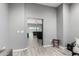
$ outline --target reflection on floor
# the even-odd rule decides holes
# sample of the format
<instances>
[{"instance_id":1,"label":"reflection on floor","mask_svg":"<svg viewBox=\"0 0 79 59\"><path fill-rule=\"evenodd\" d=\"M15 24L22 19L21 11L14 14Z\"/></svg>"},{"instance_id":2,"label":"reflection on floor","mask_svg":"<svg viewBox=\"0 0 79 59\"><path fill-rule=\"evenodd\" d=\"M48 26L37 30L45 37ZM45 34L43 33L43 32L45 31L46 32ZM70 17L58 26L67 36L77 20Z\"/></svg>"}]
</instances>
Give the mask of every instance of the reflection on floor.
<instances>
[{"instance_id":1,"label":"reflection on floor","mask_svg":"<svg viewBox=\"0 0 79 59\"><path fill-rule=\"evenodd\" d=\"M53 47L44 47L38 43L37 38L35 36L34 39L29 40L28 49L25 49L21 51L16 51L18 52L14 51L13 54L15 56L71 56L71 52L65 49Z\"/></svg>"}]
</instances>

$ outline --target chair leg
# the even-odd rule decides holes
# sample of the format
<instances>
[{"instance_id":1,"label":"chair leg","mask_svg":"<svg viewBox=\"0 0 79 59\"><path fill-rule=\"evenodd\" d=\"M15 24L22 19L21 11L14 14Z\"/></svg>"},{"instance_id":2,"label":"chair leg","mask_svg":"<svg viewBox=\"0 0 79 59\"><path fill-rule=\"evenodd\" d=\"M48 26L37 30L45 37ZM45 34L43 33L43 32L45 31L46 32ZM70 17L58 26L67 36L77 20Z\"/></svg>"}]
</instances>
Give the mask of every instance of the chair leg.
<instances>
[{"instance_id":1,"label":"chair leg","mask_svg":"<svg viewBox=\"0 0 79 59\"><path fill-rule=\"evenodd\" d=\"M76 55L74 54L76 53L72 52L72 56Z\"/></svg>"}]
</instances>

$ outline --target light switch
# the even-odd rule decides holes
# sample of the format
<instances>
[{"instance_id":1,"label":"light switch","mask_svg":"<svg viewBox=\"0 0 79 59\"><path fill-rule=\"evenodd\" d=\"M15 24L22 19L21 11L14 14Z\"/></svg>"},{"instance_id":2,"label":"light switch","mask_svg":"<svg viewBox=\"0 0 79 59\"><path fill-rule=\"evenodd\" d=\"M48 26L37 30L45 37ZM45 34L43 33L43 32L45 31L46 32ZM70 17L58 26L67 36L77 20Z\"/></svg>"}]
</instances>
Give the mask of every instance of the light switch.
<instances>
[{"instance_id":1,"label":"light switch","mask_svg":"<svg viewBox=\"0 0 79 59\"><path fill-rule=\"evenodd\" d=\"M21 34L25 33L24 32L24 30L21 30Z\"/></svg>"},{"instance_id":2,"label":"light switch","mask_svg":"<svg viewBox=\"0 0 79 59\"><path fill-rule=\"evenodd\" d=\"M20 33L19 29L18 31L17 29L17 33Z\"/></svg>"}]
</instances>

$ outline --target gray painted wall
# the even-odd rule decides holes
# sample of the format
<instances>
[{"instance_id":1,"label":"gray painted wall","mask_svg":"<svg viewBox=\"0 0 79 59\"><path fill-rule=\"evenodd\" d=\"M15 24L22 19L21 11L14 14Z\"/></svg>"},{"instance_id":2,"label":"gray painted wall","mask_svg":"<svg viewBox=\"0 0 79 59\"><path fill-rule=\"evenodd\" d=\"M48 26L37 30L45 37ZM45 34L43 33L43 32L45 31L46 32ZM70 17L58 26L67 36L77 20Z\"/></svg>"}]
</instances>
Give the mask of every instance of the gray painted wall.
<instances>
[{"instance_id":1,"label":"gray painted wall","mask_svg":"<svg viewBox=\"0 0 79 59\"><path fill-rule=\"evenodd\" d=\"M64 33L63 37L64 43L63 41L65 47L67 44L67 43L71 43L75 41L75 37L79 38L79 27L78 29L79 25L79 15L78 17L79 13L79 4L78 3L75 3L71 4L63 4L63 31L64 29L63 33Z\"/></svg>"},{"instance_id":2,"label":"gray painted wall","mask_svg":"<svg viewBox=\"0 0 79 59\"><path fill-rule=\"evenodd\" d=\"M70 22L70 37L69 37L71 41L72 42L76 40L74 39L75 37L79 38L79 3L75 3L71 5L70 8L70 19L71 17Z\"/></svg>"},{"instance_id":3,"label":"gray painted wall","mask_svg":"<svg viewBox=\"0 0 79 59\"><path fill-rule=\"evenodd\" d=\"M43 33L44 40L43 38L44 42L44 45L51 45L51 40L55 38L57 38L57 34L56 21L56 8L52 8L50 7L44 6L37 4L25 4L25 19L26 21L28 16L29 17L42 18L44 20L44 24L43 28L44 26L43 30L44 34Z\"/></svg>"},{"instance_id":4,"label":"gray painted wall","mask_svg":"<svg viewBox=\"0 0 79 59\"><path fill-rule=\"evenodd\" d=\"M18 48L26 48L27 44L27 40L25 34L26 33L21 33L22 29L23 31L24 29L24 4L20 3L16 4L17 3L13 4L15 3L11 4L9 4L9 48L15 48L13 49ZM20 33L17 33L17 29L18 31L19 29Z\"/></svg>"},{"instance_id":5,"label":"gray painted wall","mask_svg":"<svg viewBox=\"0 0 79 59\"><path fill-rule=\"evenodd\" d=\"M66 46L68 42L69 44L71 40L69 39L70 35L69 31L70 29L70 8L69 4L63 4L59 6L57 12L58 10L57 19L57 38L60 39L60 45L62 46Z\"/></svg>"},{"instance_id":6,"label":"gray painted wall","mask_svg":"<svg viewBox=\"0 0 79 59\"><path fill-rule=\"evenodd\" d=\"M70 42L71 41L69 37L70 37L70 30L69 32L70 26L70 5L65 3L64 5L63 3L63 46L67 46L68 42L69 44Z\"/></svg>"},{"instance_id":7,"label":"gray painted wall","mask_svg":"<svg viewBox=\"0 0 79 59\"><path fill-rule=\"evenodd\" d=\"M78 37L79 39L79 32L78 34L79 30L79 15L78 17L79 11L79 4L71 4L73 5L63 4L62 6L58 7L57 11L56 8L55 8L44 6L37 4L22 4L18 3L20 4L0 4L0 48L4 47L11 48L26 48L27 46L27 42L28 42L26 38L27 38L27 35L26 34L28 30L27 29L27 22L26 24L27 17L33 17L40 18L44 19L44 36L43 34L44 38L44 45L51 45L51 40L55 38L57 38L61 40L61 43L59 43L63 46L66 46L68 42L69 43L70 43L76 40L73 39L76 37ZM25 30L25 33L17 33L17 30L22 31L20 30ZM8 35L9 33L9 37Z\"/></svg>"},{"instance_id":8,"label":"gray painted wall","mask_svg":"<svg viewBox=\"0 0 79 59\"><path fill-rule=\"evenodd\" d=\"M63 5L60 5L57 9L57 39L61 40L60 41L60 45L63 45Z\"/></svg>"},{"instance_id":9,"label":"gray painted wall","mask_svg":"<svg viewBox=\"0 0 79 59\"><path fill-rule=\"evenodd\" d=\"M2 3L0 3L0 48L5 47L9 46L8 45L8 4Z\"/></svg>"}]
</instances>

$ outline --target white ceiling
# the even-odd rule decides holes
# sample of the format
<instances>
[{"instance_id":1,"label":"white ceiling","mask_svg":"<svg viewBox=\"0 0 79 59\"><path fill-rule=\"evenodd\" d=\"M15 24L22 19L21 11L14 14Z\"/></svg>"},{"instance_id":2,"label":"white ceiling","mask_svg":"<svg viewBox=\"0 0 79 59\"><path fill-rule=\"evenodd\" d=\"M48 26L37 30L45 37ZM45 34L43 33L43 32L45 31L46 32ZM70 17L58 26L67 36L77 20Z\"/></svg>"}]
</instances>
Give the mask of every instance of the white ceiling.
<instances>
[{"instance_id":1,"label":"white ceiling","mask_svg":"<svg viewBox=\"0 0 79 59\"><path fill-rule=\"evenodd\" d=\"M39 4L49 6L53 7L57 7L62 3L37 3Z\"/></svg>"}]
</instances>

